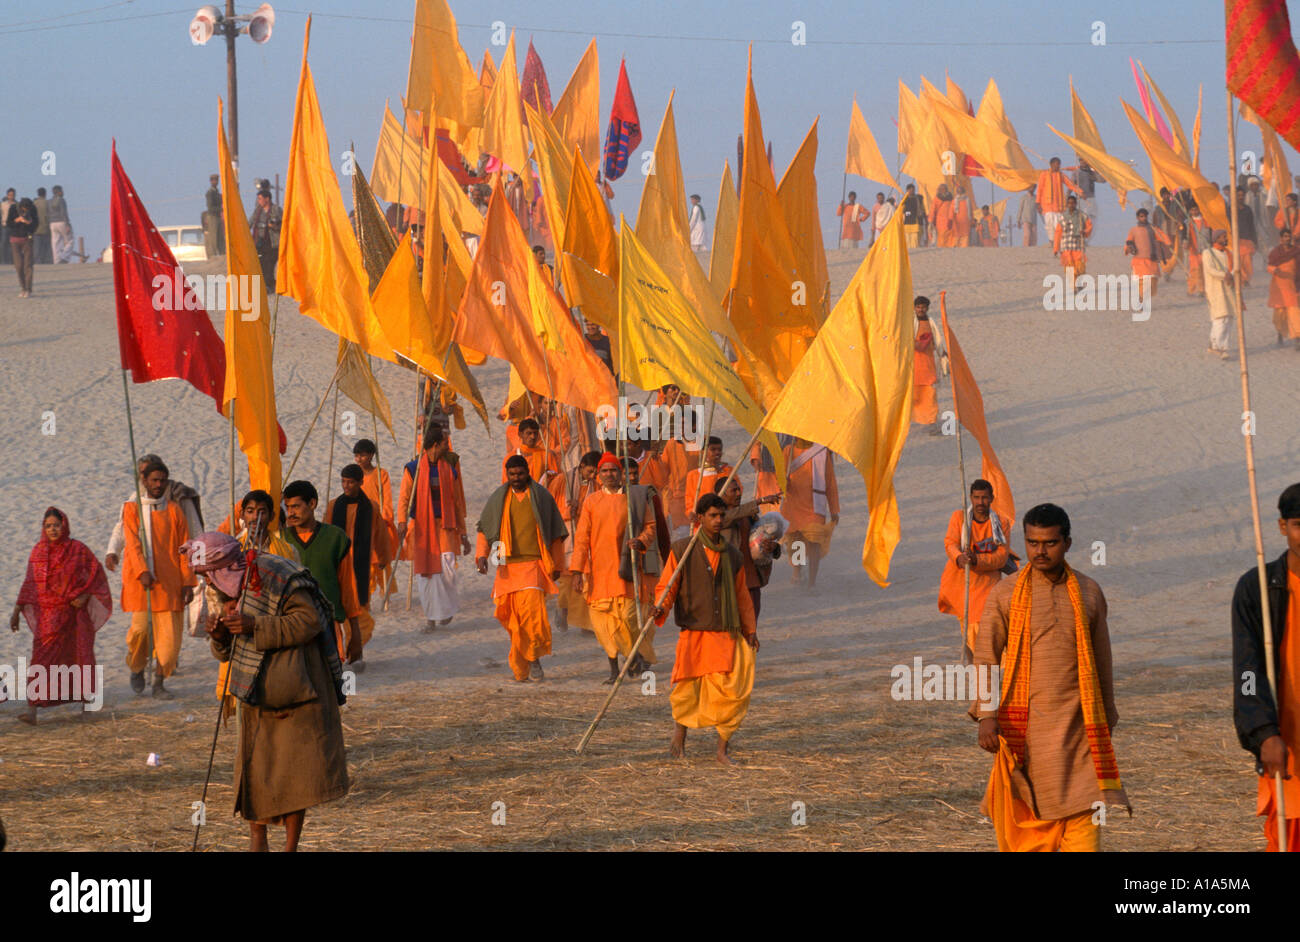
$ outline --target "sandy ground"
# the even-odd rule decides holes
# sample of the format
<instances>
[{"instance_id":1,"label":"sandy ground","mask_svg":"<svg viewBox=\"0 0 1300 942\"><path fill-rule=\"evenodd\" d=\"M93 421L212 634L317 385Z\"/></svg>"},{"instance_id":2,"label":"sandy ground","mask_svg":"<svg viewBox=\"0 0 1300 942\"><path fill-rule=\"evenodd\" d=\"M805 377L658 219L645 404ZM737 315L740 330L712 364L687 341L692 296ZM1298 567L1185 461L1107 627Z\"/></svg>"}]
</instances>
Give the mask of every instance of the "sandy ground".
<instances>
[{"instance_id":1,"label":"sandy ground","mask_svg":"<svg viewBox=\"0 0 1300 942\"><path fill-rule=\"evenodd\" d=\"M960 704L892 701L890 667L958 658L956 622L935 608L945 522L961 498L954 440L915 430L896 475L903 531L886 589L869 582L858 563L866 519L864 486L847 462L837 462L843 515L816 596L791 588L783 566L765 594L753 708L732 745L742 767L728 771L711 762L712 734L694 736L686 763L665 759L671 720L666 696L675 630L661 629L655 695L626 686L585 757L572 750L603 698L603 655L590 634L557 632L545 685L514 685L505 666L508 639L491 614L489 579L462 567L462 613L448 629L428 637L402 595L382 614L356 695L344 710L353 793L310 814L304 844L309 849L548 848L992 849L992 832L976 810L990 765ZM1113 849L1262 849L1250 759L1237 745L1231 724L1228 602L1235 579L1254 562L1242 441L1239 369L1207 355L1208 317L1204 301L1185 296L1182 272L1162 286L1150 321L1134 322L1128 313L1044 311L1042 275L1057 271L1049 249L921 250L913 255L915 291L937 298L947 288L950 315L983 391L992 437L1015 492L1017 510L1048 499L1067 507L1074 525L1073 564L1099 581L1109 600L1120 722L1114 742L1136 816L1111 822L1104 841ZM38 266L35 298L19 301L12 275L1 272L0 434L10 447L0 490L0 602L8 613L46 505L70 514L73 534L101 554L122 500L132 487L109 266ZM126 618L117 612L97 637L107 690L103 711L81 722L66 707L44 712L36 730L15 722L16 703L0 704L0 807L13 849L188 849L211 740L215 670L204 642L187 638L171 704L133 697L123 661ZM137 450L161 453L175 477L199 488L213 523L230 497L226 426L208 399L175 380L132 389ZM1297 477L1296 352L1274 347L1263 277L1246 295L1259 479L1267 529L1277 493ZM281 298L276 363L280 416L294 451L333 369L334 338ZM472 420L453 440L465 463L471 517L498 481L503 435ZM229 816L233 730L221 736L203 847L243 847L243 827ZM414 397L412 374L382 363L376 368L399 423L408 423ZM331 439L319 429L308 442L298 469L324 491ZM505 366L492 362L477 372L489 404L500 405L507 382ZM833 294L841 292L864 253L831 251ZM31 653L26 630L0 636L0 665ZM1091 250L1093 272L1126 272L1119 248ZM732 458L747 436L720 412L716 424ZM403 452L384 431L380 458L391 469ZM333 467L347 460L352 437L339 438ZM56 413L56 435L40 433L45 411ZM1090 564L1096 541L1105 543L1106 566ZM1274 531L1265 538L1270 558L1284 548ZM505 802L505 824L492 824L493 802ZM145 767L149 752L162 753L162 767Z\"/></svg>"}]
</instances>

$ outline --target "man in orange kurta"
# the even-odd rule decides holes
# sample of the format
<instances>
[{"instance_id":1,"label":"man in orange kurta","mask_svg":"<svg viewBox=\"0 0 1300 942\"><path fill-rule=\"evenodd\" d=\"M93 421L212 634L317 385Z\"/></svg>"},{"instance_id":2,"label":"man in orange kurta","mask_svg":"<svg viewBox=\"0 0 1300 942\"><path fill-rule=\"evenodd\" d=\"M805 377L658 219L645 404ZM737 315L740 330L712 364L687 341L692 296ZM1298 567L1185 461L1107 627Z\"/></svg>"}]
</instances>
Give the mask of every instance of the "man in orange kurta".
<instances>
[{"instance_id":1,"label":"man in orange kurta","mask_svg":"<svg viewBox=\"0 0 1300 942\"><path fill-rule=\"evenodd\" d=\"M954 201L955 209L954 227L955 246L960 247L970 247L972 220L972 206L971 199L959 184Z\"/></svg>"},{"instance_id":2,"label":"man in orange kurta","mask_svg":"<svg viewBox=\"0 0 1300 942\"><path fill-rule=\"evenodd\" d=\"M543 443L539 423L535 418L524 418L517 426L518 444L511 447L503 461L501 480L504 484L506 480L505 460L514 455L521 455L526 459L532 479L544 486L549 486L551 479L561 473L559 458L555 449Z\"/></svg>"},{"instance_id":3,"label":"man in orange kurta","mask_svg":"<svg viewBox=\"0 0 1300 942\"><path fill-rule=\"evenodd\" d=\"M1300 350L1300 298L1297 291L1297 278L1300 274L1300 246L1296 245L1292 231L1284 228L1279 233L1280 243L1268 255L1268 270L1271 275L1269 303L1274 312L1273 321L1279 346L1283 344L1286 337L1290 337Z\"/></svg>"},{"instance_id":4,"label":"man in orange kurta","mask_svg":"<svg viewBox=\"0 0 1300 942\"><path fill-rule=\"evenodd\" d=\"M732 466L722 460L723 446L721 438L710 435L705 448L702 468L698 463L699 453L695 452L693 462L691 454L687 452L688 466L684 492L684 505L691 508L703 494L713 493L713 486L718 479L727 477L732 470Z\"/></svg>"},{"instance_id":5,"label":"man in orange kurta","mask_svg":"<svg viewBox=\"0 0 1300 942\"><path fill-rule=\"evenodd\" d=\"M689 537L673 543L656 591L664 598L650 613L662 625L670 606L680 631L671 679L673 686L670 698L675 726L669 752L675 759L684 755L687 728L715 727L718 735L717 760L729 764L729 741L745 717L752 692L756 653L759 648L753 604L747 589L742 553L722 535L727 504L714 493L702 496L694 509L702 524L697 544L688 555ZM683 559L681 577L674 583L671 576Z\"/></svg>"},{"instance_id":6,"label":"man in orange kurta","mask_svg":"<svg viewBox=\"0 0 1300 942\"><path fill-rule=\"evenodd\" d=\"M991 512L994 493L992 483L978 478L970 486L971 503L969 543L964 546L963 533L967 511L957 509L951 516L944 542L947 559L941 577L938 599L939 611L956 616L960 624L965 610L967 622L962 630L966 648L973 651L984 604L990 590L1001 578L1009 557L1009 535L1012 521ZM966 581L965 572L968 567L970 571L969 605L966 605Z\"/></svg>"},{"instance_id":7,"label":"man in orange kurta","mask_svg":"<svg viewBox=\"0 0 1300 942\"><path fill-rule=\"evenodd\" d=\"M363 472L362 490L380 509L386 531L390 554L387 562L374 568L371 577L371 589L383 591L385 607L391 587L393 559L397 556L399 544L394 516L391 480L388 471L377 465L377 448L374 442L368 439L361 439L353 446L354 460Z\"/></svg>"},{"instance_id":8,"label":"man in orange kurta","mask_svg":"<svg viewBox=\"0 0 1300 942\"><path fill-rule=\"evenodd\" d=\"M356 674L364 670L363 647L372 637L375 624L370 611L370 577L377 565L382 570L391 558L386 525L379 507L362 489L364 473L358 464L350 464L342 468L340 474L342 495L330 501L326 511L326 522L344 530L351 543L340 569L340 584L347 625L346 638L340 639L340 657Z\"/></svg>"},{"instance_id":9,"label":"man in orange kurta","mask_svg":"<svg viewBox=\"0 0 1300 942\"><path fill-rule=\"evenodd\" d=\"M1000 224L998 219L991 215L990 207L986 205L981 208L981 214L978 227L980 247L998 247L1000 238Z\"/></svg>"},{"instance_id":10,"label":"man in orange kurta","mask_svg":"<svg viewBox=\"0 0 1300 942\"><path fill-rule=\"evenodd\" d=\"M449 624L459 608L456 584L457 555L470 550L466 534L466 510L460 457L451 451L442 427L434 424L426 428L421 456L405 465L398 505L398 537L407 542L414 570L414 586L426 619L425 633Z\"/></svg>"},{"instance_id":11,"label":"man in orange kurta","mask_svg":"<svg viewBox=\"0 0 1300 942\"><path fill-rule=\"evenodd\" d=\"M1050 233L1054 233L1061 221L1061 217L1066 209L1066 188L1072 190L1079 195L1083 195L1082 190L1071 181L1061 170L1061 162L1059 157L1052 157L1049 162L1050 169L1040 172L1036 188L1037 206L1044 219L1045 230Z\"/></svg>"},{"instance_id":12,"label":"man in orange kurta","mask_svg":"<svg viewBox=\"0 0 1300 942\"><path fill-rule=\"evenodd\" d=\"M790 524L783 541L789 552L794 575L792 581L797 585L802 582L802 568L806 564L808 571L807 589L814 591L820 560L828 550L840 510L832 453L824 446L814 444L802 438L796 438L784 448L787 471L787 490L779 511Z\"/></svg>"},{"instance_id":13,"label":"man in orange kurta","mask_svg":"<svg viewBox=\"0 0 1300 942\"><path fill-rule=\"evenodd\" d=\"M564 483L562 501L558 501L569 535L566 539L566 554L572 555L574 538L583 503L598 487L596 472L601 453L593 450L584 454L580 460L578 467L564 474L561 479ZM582 593L574 590L572 573L566 570L558 581L557 609L559 626L562 631L567 631L570 624L586 631L594 631L586 601Z\"/></svg>"},{"instance_id":14,"label":"man in orange kurta","mask_svg":"<svg viewBox=\"0 0 1300 942\"><path fill-rule=\"evenodd\" d=\"M847 203L842 202L837 209L837 216L842 217L842 225L840 239L841 249L846 241L850 243L853 248L858 248L863 237L861 222L865 221L869 216L867 209L856 202L856 192L849 192Z\"/></svg>"},{"instance_id":15,"label":"man in orange kurta","mask_svg":"<svg viewBox=\"0 0 1300 942\"><path fill-rule=\"evenodd\" d=\"M957 245L957 205L946 184L941 184L938 189L931 210L931 222L936 234L936 244L940 247L953 247Z\"/></svg>"},{"instance_id":16,"label":"man in orange kurta","mask_svg":"<svg viewBox=\"0 0 1300 942\"><path fill-rule=\"evenodd\" d=\"M929 426L932 434L939 434L937 392L937 371L935 361L935 346L932 325L928 318L929 299L924 296L917 296L914 301L914 310L917 320L916 332L914 336L914 373L912 423Z\"/></svg>"},{"instance_id":17,"label":"man in orange kurta","mask_svg":"<svg viewBox=\"0 0 1300 942\"><path fill-rule=\"evenodd\" d=\"M618 459L607 453L600 458L597 470L599 489L585 499L580 513L569 567L575 591L584 592L593 629L608 659L610 672L605 684L615 683L619 673L618 654L634 660L628 672L638 675L656 660L653 648L654 633L652 625L638 648L634 646L641 627L633 581L622 578L620 571L625 544L630 547L638 566L642 565L641 557L656 538L656 523L652 508L646 505L633 509L635 523L641 523L635 536L628 541L628 496L622 485L622 470ZM644 589L648 578L642 570L640 581Z\"/></svg>"},{"instance_id":18,"label":"man in orange kurta","mask_svg":"<svg viewBox=\"0 0 1300 942\"><path fill-rule=\"evenodd\" d=\"M479 519L475 556L478 572L486 575L490 559L497 565L493 591L496 617L510 636L509 665L516 682L544 681L540 658L551 653L551 630L545 604L546 596L558 593L557 581L564 567L564 542L568 534L559 509L549 491L530 479L527 461L521 456L511 456L506 462L507 482L491 494Z\"/></svg>"},{"instance_id":19,"label":"man in orange kurta","mask_svg":"<svg viewBox=\"0 0 1300 942\"><path fill-rule=\"evenodd\" d=\"M174 696L164 688L164 679L175 671L182 636L182 613L193 597L197 581L186 556L180 552L180 546L191 537L181 505L166 497L169 475L166 465L159 461L150 461L142 472L145 531L142 543L140 508L135 500L126 502L122 510L124 544L121 610L133 613L127 639L127 665L131 673L130 684L136 695L143 694L151 640L156 666L151 696L169 701Z\"/></svg>"},{"instance_id":20,"label":"man in orange kurta","mask_svg":"<svg viewBox=\"0 0 1300 942\"><path fill-rule=\"evenodd\" d=\"M627 456L637 462L639 483L652 486L662 496L669 484L669 468L661 456L646 448L641 441L629 438L626 442Z\"/></svg>"},{"instance_id":21,"label":"man in orange kurta","mask_svg":"<svg viewBox=\"0 0 1300 942\"><path fill-rule=\"evenodd\" d=\"M1152 297L1156 295L1162 263L1160 245L1171 246L1169 238L1164 231L1153 226L1148 221L1147 209L1139 209L1136 213L1136 225L1130 229L1126 237L1125 254L1131 256L1131 268L1138 294L1136 299L1140 302L1148 286Z\"/></svg>"}]
</instances>

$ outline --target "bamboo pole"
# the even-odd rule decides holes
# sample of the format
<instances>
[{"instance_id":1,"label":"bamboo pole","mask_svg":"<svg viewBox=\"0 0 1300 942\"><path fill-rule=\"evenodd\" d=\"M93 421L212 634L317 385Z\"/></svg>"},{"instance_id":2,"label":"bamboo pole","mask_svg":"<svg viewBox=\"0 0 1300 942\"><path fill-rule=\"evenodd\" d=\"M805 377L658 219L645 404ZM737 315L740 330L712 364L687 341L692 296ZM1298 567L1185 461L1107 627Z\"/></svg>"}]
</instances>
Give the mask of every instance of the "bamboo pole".
<instances>
[{"instance_id":1,"label":"bamboo pole","mask_svg":"<svg viewBox=\"0 0 1300 942\"><path fill-rule=\"evenodd\" d=\"M418 366L415 371L416 384L415 397L417 417L416 419L417 431L415 446L413 450L413 460L418 460L423 443L426 413L424 407L422 392L421 372ZM414 542L413 536L405 607L404 611L410 612L412 603L414 568L415 561ZM415 522L414 518L408 518L408 533L413 530ZM413 475L412 488L412 495L415 494L418 482ZM416 474L418 475L419 467L417 462Z\"/></svg>"},{"instance_id":2,"label":"bamboo pole","mask_svg":"<svg viewBox=\"0 0 1300 942\"><path fill-rule=\"evenodd\" d=\"M149 571L152 576L152 549L146 534L140 471L135 442L133 427L133 417L126 369L122 368L122 376L126 406L129 444L132 458L132 473L135 484L138 516L139 534L142 549ZM151 586L146 586L146 645L147 657L145 669L146 683L150 681L153 670L154 643L153 638L153 614L151 604ZM123 570L125 573L125 549L123 555Z\"/></svg>"},{"instance_id":3,"label":"bamboo pole","mask_svg":"<svg viewBox=\"0 0 1300 942\"><path fill-rule=\"evenodd\" d=\"M337 429L339 387L337 382L334 387L333 415L331 425L331 432L328 469L325 487L325 497L324 506L328 507L331 491L333 468L333 462Z\"/></svg>"},{"instance_id":4,"label":"bamboo pole","mask_svg":"<svg viewBox=\"0 0 1300 942\"><path fill-rule=\"evenodd\" d=\"M964 465L963 441L958 404L955 387L955 378L950 371L949 379L952 386L954 418L955 423L961 484L963 523L961 542L962 553L968 555L964 571L963 613L960 628L963 665L970 664L973 655L966 638L969 622L971 564L969 556L971 532L971 516L967 510L969 498ZM940 292L940 306L945 348L951 349L947 331L946 289Z\"/></svg>"},{"instance_id":5,"label":"bamboo pole","mask_svg":"<svg viewBox=\"0 0 1300 942\"><path fill-rule=\"evenodd\" d=\"M332 378L322 395L320 402L291 462L287 471L283 475L281 488L288 482L310 434L317 420L325 402L337 380L342 368L342 361L340 361Z\"/></svg>"},{"instance_id":6,"label":"bamboo pole","mask_svg":"<svg viewBox=\"0 0 1300 942\"><path fill-rule=\"evenodd\" d=\"M1262 634L1269 692L1280 716L1280 704L1276 696L1277 686L1271 616L1253 447L1253 429L1249 432L1243 429L1245 445L1250 504L1255 542L1256 560L1260 589ZM1252 415L1244 323L1240 266L1237 194L1236 140L1232 90L1227 90L1228 145L1230 162L1231 225L1234 295L1242 391L1243 421L1249 421ZM1287 852L1287 824L1282 772L1276 772L1274 780L1278 846L1281 852Z\"/></svg>"}]
</instances>

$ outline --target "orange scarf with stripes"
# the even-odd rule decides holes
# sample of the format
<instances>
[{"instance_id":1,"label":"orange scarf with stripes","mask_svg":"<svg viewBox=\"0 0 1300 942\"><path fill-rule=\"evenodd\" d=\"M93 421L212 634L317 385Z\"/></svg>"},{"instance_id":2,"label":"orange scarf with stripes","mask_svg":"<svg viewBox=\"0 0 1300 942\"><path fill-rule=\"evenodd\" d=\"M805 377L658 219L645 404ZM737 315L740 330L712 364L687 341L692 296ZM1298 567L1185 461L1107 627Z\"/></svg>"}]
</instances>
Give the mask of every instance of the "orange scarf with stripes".
<instances>
[{"instance_id":1,"label":"orange scarf with stripes","mask_svg":"<svg viewBox=\"0 0 1300 942\"><path fill-rule=\"evenodd\" d=\"M1023 766L1025 757L1030 684L1030 644L1028 629L1031 611L1031 568L1025 568L1019 575L1011 600L1007 647L1005 652L998 718L999 728L1018 766ZM1080 696L1087 738L1099 787L1103 791L1121 789L1120 775L1112 746L1087 618L1084 609L1078 577L1067 564L1065 568L1068 593L1074 615Z\"/></svg>"}]
</instances>

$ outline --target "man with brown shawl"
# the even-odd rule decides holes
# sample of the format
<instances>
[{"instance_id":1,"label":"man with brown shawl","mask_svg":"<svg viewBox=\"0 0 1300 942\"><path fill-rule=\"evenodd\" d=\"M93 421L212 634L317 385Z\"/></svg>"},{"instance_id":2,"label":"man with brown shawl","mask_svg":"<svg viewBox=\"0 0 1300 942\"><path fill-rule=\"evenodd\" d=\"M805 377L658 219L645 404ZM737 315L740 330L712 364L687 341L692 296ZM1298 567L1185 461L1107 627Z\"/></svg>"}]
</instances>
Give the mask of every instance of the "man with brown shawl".
<instances>
[{"instance_id":1,"label":"man with brown shawl","mask_svg":"<svg viewBox=\"0 0 1300 942\"><path fill-rule=\"evenodd\" d=\"M995 675L1001 664L1000 701L974 703L969 714L979 722L978 745L996 756L981 811L993 821L999 851L1098 851L1107 802L1128 806L1110 736L1118 718L1113 695L1112 665L1105 598L1095 580L1073 570L1064 559L1071 544L1069 517L1063 509L1050 503L1032 507L1022 520L1029 565L1014 578L1001 580L989 593L974 647L975 669Z\"/></svg>"},{"instance_id":2,"label":"man with brown shawl","mask_svg":"<svg viewBox=\"0 0 1300 942\"><path fill-rule=\"evenodd\" d=\"M194 569L207 577L210 647L217 660L230 663L229 690L239 701L239 737L234 774L235 811L250 823L251 851L268 851L267 823L283 824L286 829L286 851L296 851L308 808L346 795L349 787L339 707L344 701L341 668L335 646L332 608L304 567L272 554L242 554L236 541L226 534L208 532L182 546Z\"/></svg>"}]
</instances>

